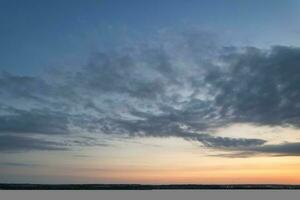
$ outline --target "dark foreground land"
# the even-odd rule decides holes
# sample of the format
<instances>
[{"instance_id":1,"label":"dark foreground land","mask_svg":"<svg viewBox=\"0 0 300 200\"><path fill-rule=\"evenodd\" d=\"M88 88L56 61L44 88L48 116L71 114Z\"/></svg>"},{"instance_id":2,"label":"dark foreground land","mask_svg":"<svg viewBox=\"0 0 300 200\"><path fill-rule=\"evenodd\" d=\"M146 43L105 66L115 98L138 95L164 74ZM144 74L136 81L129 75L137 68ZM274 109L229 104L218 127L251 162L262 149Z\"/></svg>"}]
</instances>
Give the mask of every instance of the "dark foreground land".
<instances>
[{"instance_id":1,"label":"dark foreground land","mask_svg":"<svg viewBox=\"0 0 300 200\"><path fill-rule=\"evenodd\" d=\"M279 185L267 184L255 185L251 184L225 185L193 185L189 184L183 185L150 185L128 184L65 184L57 185L51 184L47 185L43 184L0 184L0 190L288 190L293 190L300 189L300 185Z\"/></svg>"}]
</instances>

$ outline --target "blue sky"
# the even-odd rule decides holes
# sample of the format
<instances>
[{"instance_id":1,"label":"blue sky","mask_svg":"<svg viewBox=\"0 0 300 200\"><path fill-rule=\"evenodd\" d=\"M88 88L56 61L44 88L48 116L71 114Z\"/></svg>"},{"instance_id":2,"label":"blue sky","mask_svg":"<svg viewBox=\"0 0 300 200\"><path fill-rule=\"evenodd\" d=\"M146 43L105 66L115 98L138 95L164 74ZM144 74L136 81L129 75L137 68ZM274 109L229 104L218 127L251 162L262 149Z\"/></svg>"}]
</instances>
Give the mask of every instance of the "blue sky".
<instances>
[{"instance_id":1,"label":"blue sky","mask_svg":"<svg viewBox=\"0 0 300 200\"><path fill-rule=\"evenodd\" d=\"M67 62L74 63L84 59L95 48L103 48L118 43L121 37L129 37L142 39L162 29L174 27L179 28L193 26L214 31L221 35L225 34L232 40L238 40L242 43L265 45L270 45L276 43L298 44L299 23L298 22L299 2L294 0L280 1L265 0L243 1L228 0L214 1L203 0L199 1L192 0L187 2L178 0L172 1L137 1L133 0L127 1L111 1L99 0L81 1L77 0L73 1L43 1L31 0L27 1L7 0L2 0L0 8L0 34L0 65L3 69L20 73L36 73L42 69Z\"/></svg>"}]
</instances>

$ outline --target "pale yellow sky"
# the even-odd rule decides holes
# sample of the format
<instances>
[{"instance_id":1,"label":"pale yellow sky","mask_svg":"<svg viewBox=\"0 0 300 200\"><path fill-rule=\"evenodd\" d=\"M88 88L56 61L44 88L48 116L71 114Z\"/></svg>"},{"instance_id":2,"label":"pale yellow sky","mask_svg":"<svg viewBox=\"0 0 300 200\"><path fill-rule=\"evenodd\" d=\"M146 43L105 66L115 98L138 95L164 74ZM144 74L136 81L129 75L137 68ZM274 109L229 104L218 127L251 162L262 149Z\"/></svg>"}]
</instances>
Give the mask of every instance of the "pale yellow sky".
<instances>
[{"instance_id":1,"label":"pale yellow sky","mask_svg":"<svg viewBox=\"0 0 300 200\"><path fill-rule=\"evenodd\" d=\"M78 156L74 151L70 152L65 151L61 152L32 152L23 159L22 154L11 155L10 159L17 159L21 162L39 163L39 165L31 167L23 168L19 172L17 167L1 168L1 174L5 174L8 178L12 175L21 177L26 176L25 180L32 179L33 182L37 176L39 181L43 180L48 181L52 178L57 182L66 182L71 179L73 182L100 183L147 183L151 184L184 183L197 183L202 184L209 183L273 183L300 184L300 161L298 157L288 156L283 157L266 155L260 155L243 158L232 158L211 156L217 154L227 153L219 150L205 148L198 143L187 141L183 139L170 137L171 138L139 138L114 141L113 145L105 147L89 148L78 150ZM297 141L299 132L293 129L272 128L264 127L260 129L247 125L236 125L220 130L215 134L222 134L223 136L234 137L236 132L241 131L245 137L249 136L249 138L259 136L275 143L279 143L285 141ZM267 134L271 131L278 131L275 139L271 140Z\"/></svg>"}]
</instances>

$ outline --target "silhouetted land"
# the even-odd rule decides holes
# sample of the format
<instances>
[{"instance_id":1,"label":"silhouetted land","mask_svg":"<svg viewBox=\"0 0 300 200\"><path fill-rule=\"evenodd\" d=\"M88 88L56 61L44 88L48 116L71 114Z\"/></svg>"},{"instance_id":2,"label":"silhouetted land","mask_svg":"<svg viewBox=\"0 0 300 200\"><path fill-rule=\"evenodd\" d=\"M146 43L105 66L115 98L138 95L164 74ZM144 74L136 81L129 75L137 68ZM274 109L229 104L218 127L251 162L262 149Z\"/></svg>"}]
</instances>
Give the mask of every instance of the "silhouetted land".
<instances>
[{"instance_id":1,"label":"silhouetted land","mask_svg":"<svg viewBox=\"0 0 300 200\"><path fill-rule=\"evenodd\" d=\"M0 184L0 190L287 190L291 190L300 189L300 185L285 185L263 184L258 185L248 184L226 185L197 185L193 184L171 185L151 185L129 184L57 184Z\"/></svg>"}]
</instances>

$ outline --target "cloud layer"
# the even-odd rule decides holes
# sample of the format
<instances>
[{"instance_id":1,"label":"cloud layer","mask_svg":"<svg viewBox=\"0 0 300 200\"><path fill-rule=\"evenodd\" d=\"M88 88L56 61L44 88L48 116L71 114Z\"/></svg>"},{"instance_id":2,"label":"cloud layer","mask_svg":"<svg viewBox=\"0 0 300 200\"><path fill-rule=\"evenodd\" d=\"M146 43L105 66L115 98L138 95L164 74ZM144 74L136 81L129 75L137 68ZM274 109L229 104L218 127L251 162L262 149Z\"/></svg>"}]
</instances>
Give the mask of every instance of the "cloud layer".
<instances>
[{"instance_id":1,"label":"cloud layer","mask_svg":"<svg viewBox=\"0 0 300 200\"><path fill-rule=\"evenodd\" d=\"M267 145L265 140L259 138L245 139L242 132L240 138L218 137L213 134L215 129L237 123L250 123L258 126L262 125L275 126L291 126L300 127L300 105L299 101L300 93L300 48L281 46L275 46L268 49L263 49L252 47L235 47L218 44L214 38L203 32L184 32L161 40L118 49L114 51L105 51L92 55L86 65L79 69L57 71L51 75L38 77L12 74L7 72L0 73L0 136L5 140L1 139L0 150L66 150L65 146L50 142L37 139L36 136L57 137L75 135L79 137L86 133L117 135L124 135L134 137L177 137L199 142L206 147L229 150L285 154L299 154L298 143L293 144ZM87 146L91 143L81 142Z\"/></svg>"}]
</instances>

